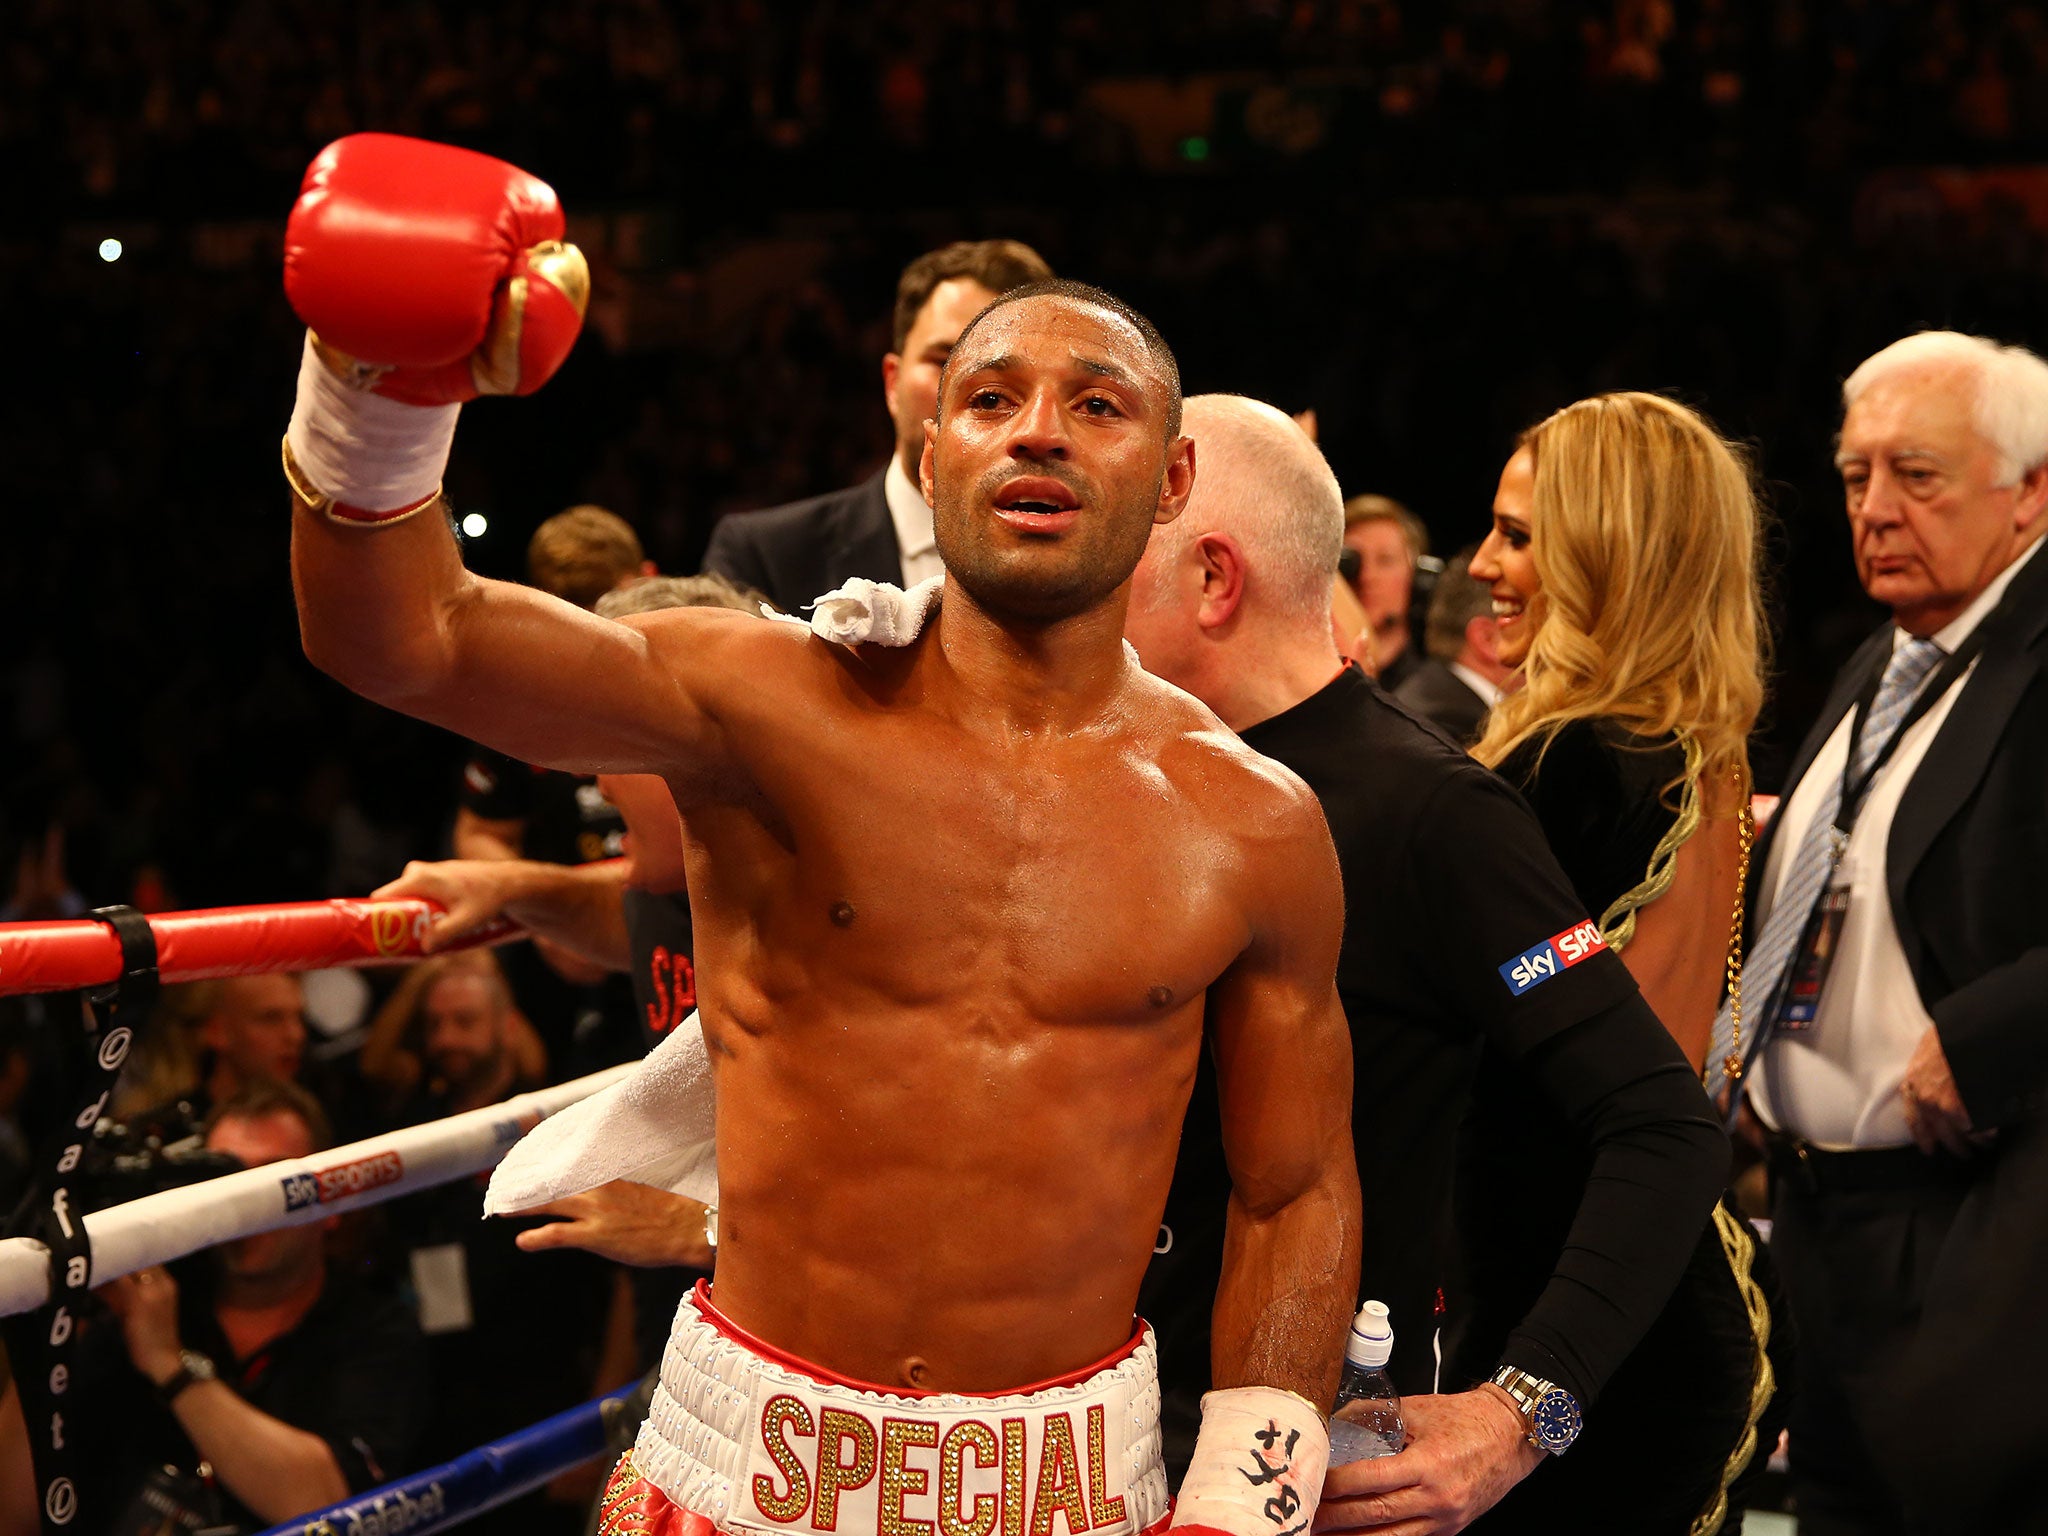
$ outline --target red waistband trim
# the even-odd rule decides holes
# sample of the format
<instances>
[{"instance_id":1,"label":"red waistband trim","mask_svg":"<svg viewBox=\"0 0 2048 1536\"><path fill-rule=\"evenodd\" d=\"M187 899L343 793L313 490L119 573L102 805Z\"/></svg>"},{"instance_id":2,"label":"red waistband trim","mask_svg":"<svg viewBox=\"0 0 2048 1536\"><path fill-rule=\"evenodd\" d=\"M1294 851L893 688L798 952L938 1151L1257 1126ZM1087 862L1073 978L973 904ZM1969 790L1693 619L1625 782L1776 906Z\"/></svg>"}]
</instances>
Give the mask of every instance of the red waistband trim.
<instances>
[{"instance_id":1,"label":"red waistband trim","mask_svg":"<svg viewBox=\"0 0 2048 1536\"><path fill-rule=\"evenodd\" d=\"M1130 1359L1144 1339L1148 1327L1142 1319L1136 1320L1132 1335L1126 1343L1102 1359L1063 1375L997 1393L943 1393L904 1386L884 1386L845 1376L805 1360L760 1339L721 1313L712 1301L708 1281L700 1278L690 1298L699 1312L718 1333L757 1356L808 1377L823 1385L837 1386L873 1394L912 1398L947 1396L992 1398L1026 1395L1081 1383Z\"/></svg>"}]
</instances>

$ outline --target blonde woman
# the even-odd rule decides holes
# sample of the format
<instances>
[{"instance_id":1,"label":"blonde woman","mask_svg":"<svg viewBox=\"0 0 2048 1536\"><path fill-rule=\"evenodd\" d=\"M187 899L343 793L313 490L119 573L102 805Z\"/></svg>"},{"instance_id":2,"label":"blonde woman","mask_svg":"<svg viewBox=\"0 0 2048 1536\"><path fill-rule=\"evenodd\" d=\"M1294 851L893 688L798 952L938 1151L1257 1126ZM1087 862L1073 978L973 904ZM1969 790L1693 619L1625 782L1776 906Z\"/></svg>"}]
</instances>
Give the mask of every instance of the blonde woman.
<instances>
[{"instance_id":1,"label":"blonde woman","mask_svg":"<svg viewBox=\"0 0 2048 1536\"><path fill-rule=\"evenodd\" d=\"M1576 402L1524 433L1501 478L1491 529L1470 570L1493 594L1502 663L1520 668L1523 686L1494 709L1473 754L1522 789L1578 894L1697 1070L1701 1068L1726 973L1749 832L1747 738L1762 702L1764 632L1756 571L1760 516L1745 459L1693 410L1655 395L1625 392ZM1605 1391L1573 1453L1524 1482L1489 1521L1516 1531L1616 1529L1649 1536L1718 1530L1727 1518L1729 1485L1752 1460L1776 1375L1765 1350L1773 1324L1753 1234L1725 1208L1706 1227L1679 1290ZM1486 1225L1487 1252L1512 1254L1527 1276L1486 1287L1509 1316L1454 1319L1453 1348L1477 1360L1548 1279L1582 1186L1574 1170L1532 1180L1526 1157L1487 1168L1476 1156L1467 1165L1484 1194L1460 1217ZM1543 1114L1511 1062L1488 1058L1475 1085L1474 1116ZM1567 1127L1531 1125L1531 1146L1569 1147Z\"/></svg>"}]
</instances>

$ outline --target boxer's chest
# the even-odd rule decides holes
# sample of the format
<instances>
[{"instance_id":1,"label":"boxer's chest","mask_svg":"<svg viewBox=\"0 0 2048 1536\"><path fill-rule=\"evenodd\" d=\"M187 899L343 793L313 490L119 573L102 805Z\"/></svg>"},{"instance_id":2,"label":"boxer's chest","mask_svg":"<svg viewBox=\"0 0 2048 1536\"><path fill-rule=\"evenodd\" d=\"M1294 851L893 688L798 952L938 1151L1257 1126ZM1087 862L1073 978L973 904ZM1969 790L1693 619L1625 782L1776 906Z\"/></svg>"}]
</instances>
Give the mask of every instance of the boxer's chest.
<instances>
[{"instance_id":1,"label":"boxer's chest","mask_svg":"<svg viewBox=\"0 0 2048 1536\"><path fill-rule=\"evenodd\" d=\"M833 766L831 798L792 820L791 882L777 906L808 933L808 951L850 975L870 974L917 1002L983 995L1007 996L1040 1018L1148 1017L1185 1002L1214 980L1246 943L1240 847L1225 825L1140 755L1116 746L1067 741L983 751L905 737L880 754L849 754Z\"/></svg>"}]
</instances>

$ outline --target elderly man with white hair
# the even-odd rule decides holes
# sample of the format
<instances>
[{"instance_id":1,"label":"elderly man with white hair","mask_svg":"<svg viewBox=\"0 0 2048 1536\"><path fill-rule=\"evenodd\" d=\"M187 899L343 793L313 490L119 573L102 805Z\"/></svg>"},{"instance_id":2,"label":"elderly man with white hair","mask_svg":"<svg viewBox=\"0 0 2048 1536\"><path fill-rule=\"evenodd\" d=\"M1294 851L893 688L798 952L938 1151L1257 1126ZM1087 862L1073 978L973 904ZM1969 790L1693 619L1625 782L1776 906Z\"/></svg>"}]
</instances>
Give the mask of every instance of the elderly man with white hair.
<instances>
[{"instance_id":1,"label":"elderly man with white hair","mask_svg":"<svg viewBox=\"0 0 2048 1536\"><path fill-rule=\"evenodd\" d=\"M1782 808L1752 866L1750 959L1743 989L1749 1071L1734 1085L1765 1125L1775 1177L1774 1246L1801 1335L1791 1448L1801 1533L2048 1530L2048 1313L2039 1296L2048 1260L2048 954L2048 558L2048 364L2025 350L1950 332L1928 332L1889 345L1848 376L1838 450L1857 574L1892 618L1853 655L1793 763Z\"/></svg>"},{"instance_id":2,"label":"elderly man with white hair","mask_svg":"<svg viewBox=\"0 0 2048 1536\"><path fill-rule=\"evenodd\" d=\"M1692 1071L1618 957L1604 947L1528 806L1503 783L1337 656L1328 616L1344 521L1339 485L1312 441L1277 409L1235 396L1199 396L1184 405L1200 471L1184 515L1155 529L1135 576L1125 629L1148 669L1195 694L1252 747L1297 772L1322 803L1338 854L1347 912L1337 977L1356 1062L1352 1128L1366 1199L1362 1294L1391 1304L1395 1337L1391 1374L1407 1399L1408 1447L1398 1455L1331 1468L1317 1527L1391 1531L1410 1536L1458 1531L1506 1496L1488 1530L1687 1532L1710 1490L1692 1486L1705 1372L1620 1372L1673 1293L1722 1183L1728 1148ZM1187 1452L1208 1378L1208 1339L1232 1196L1210 1059L1205 1054L1188 1113L1159 1247L1139 1301L1159 1337L1168 1461ZM1549 1178L1584 1179L1578 1217L1539 1297L1502 1292L1498 1249L1452 1248L1448 1222L1461 1133ZM1474 1070L1511 1060L1572 1126L1569 1137L1533 1136L1523 1123L1469 1123ZM1438 1379L1433 1333L1486 1318L1500 1325L1490 1380ZM1707 1480L1719 1477L1726 1440L1713 1443ZM1619 1528L1590 1518L1598 1510L1623 1512Z\"/></svg>"}]
</instances>

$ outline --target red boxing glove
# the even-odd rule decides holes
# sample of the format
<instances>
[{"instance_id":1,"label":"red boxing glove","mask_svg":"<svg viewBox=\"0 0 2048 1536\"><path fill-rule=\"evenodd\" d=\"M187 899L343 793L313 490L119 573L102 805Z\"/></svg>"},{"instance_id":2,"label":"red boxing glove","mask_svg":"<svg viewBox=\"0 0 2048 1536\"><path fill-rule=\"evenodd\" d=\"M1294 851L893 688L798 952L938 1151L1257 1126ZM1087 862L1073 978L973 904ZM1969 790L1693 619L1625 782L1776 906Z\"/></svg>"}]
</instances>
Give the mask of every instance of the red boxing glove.
<instances>
[{"instance_id":1,"label":"red boxing glove","mask_svg":"<svg viewBox=\"0 0 2048 1536\"><path fill-rule=\"evenodd\" d=\"M485 394L527 394L539 388L564 361L580 330L590 283L581 251L563 242L564 218L556 195L547 184L502 161L456 147L389 134L362 133L334 141L311 162L286 227L285 286L289 301L318 339L322 359L349 383L412 405L452 405Z\"/></svg>"}]
</instances>

